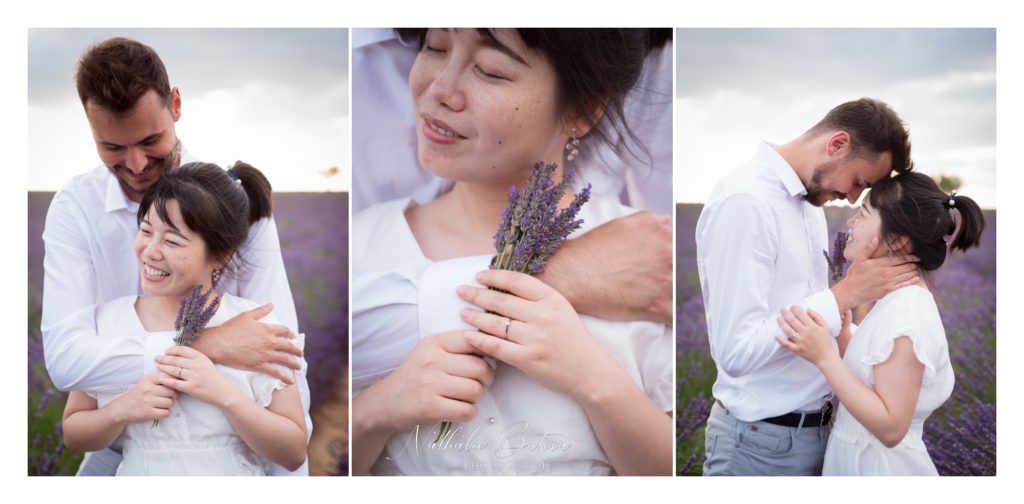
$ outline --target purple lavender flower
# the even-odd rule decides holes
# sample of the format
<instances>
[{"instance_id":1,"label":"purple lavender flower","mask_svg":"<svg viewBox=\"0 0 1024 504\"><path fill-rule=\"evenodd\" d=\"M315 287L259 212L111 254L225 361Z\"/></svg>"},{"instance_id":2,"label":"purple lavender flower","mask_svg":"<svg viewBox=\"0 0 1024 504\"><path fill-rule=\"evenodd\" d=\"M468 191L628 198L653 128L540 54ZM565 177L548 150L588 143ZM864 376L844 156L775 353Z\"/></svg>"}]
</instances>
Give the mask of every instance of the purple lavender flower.
<instances>
[{"instance_id":1,"label":"purple lavender flower","mask_svg":"<svg viewBox=\"0 0 1024 504\"><path fill-rule=\"evenodd\" d=\"M583 204L589 200L591 188L590 184L577 194L566 208L560 210L558 206L566 190L571 187L575 174L567 171L558 185L552 180L558 165L539 162L531 168L531 173L521 193L514 185L509 189L508 206L502 214L502 222L494 236L494 244L497 254L491 262L490 268L513 271L535 275L543 272L547 260L553 255L568 236L582 225L583 219L575 219ZM440 424L435 442L439 442L451 429L453 423L445 421Z\"/></svg>"},{"instance_id":2,"label":"purple lavender flower","mask_svg":"<svg viewBox=\"0 0 1024 504\"><path fill-rule=\"evenodd\" d=\"M174 341L177 346L191 346L198 334L209 322L218 309L222 296L219 292L211 298L215 291L211 288L204 293L200 284L190 288L187 295L182 297L175 322L176 335ZM156 427L159 423L159 419L155 419L151 426Z\"/></svg>"},{"instance_id":3,"label":"purple lavender flower","mask_svg":"<svg viewBox=\"0 0 1024 504\"><path fill-rule=\"evenodd\" d=\"M828 263L832 283L834 284L840 281L843 277L846 260L844 254L845 249L848 237L848 233L839 231L836 234L833 244L831 256L827 251L822 251Z\"/></svg>"},{"instance_id":4,"label":"purple lavender flower","mask_svg":"<svg viewBox=\"0 0 1024 504\"><path fill-rule=\"evenodd\" d=\"M218 309L222 297L222 293L217 293L211 300L211 296L214 292L213 288L204 293L200 284L191 288L186 296L182 296L175 324L177 334L175 338L175 343L180 346L190 346L201 331L206 326Z\"/></svg>"}]
</instances>

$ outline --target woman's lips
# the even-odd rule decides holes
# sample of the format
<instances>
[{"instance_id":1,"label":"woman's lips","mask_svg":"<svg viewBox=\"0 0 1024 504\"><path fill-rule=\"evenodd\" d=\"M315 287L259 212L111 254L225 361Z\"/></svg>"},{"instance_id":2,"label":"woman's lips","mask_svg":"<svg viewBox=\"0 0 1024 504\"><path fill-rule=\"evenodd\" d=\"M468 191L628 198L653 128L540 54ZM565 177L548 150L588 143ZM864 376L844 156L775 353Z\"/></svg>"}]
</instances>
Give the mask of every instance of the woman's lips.
<instances>
[{"instance_id":1,"label":"woman's lips","mask_svg":"<svg viewBox=\"0 0 1024 504\"><path fill-rule=\"evenodd\" d=\"M467 137L460 134L447 124L429 115L423 115L423 125L422 130L425 137L434 142L442 144L452 144Z\"/></svg>"},{"instance_id":2,"label":"woman's lips","mask_svg":"<svg viewBox=\"0 0 1024 504\"><path fill-rule=\"evenodd\" d=\"M170 273L148 265L149 264L143 264L142 272L145 279L152 282L158 282L170 276Z\"/></svg>"}]
</instances>

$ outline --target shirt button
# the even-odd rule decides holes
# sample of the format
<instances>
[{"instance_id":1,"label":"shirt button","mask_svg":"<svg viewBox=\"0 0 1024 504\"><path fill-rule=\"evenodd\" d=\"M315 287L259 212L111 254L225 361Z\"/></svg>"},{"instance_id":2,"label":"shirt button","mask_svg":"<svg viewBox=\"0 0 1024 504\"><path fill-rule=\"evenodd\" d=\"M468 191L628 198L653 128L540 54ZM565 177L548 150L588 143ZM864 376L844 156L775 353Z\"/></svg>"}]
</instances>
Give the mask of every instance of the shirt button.
<instances>
[{"instance_id":1,"label":"shirt button","mask_svg":"<svg viewBox=\"0 0 1024 504\"><path fill-rule=\"evenodd\" d=\"M181 418L179 417L181 417L181 413L177 413L176 416L177 417Z\"/></svg>"},{"instance_id":2,"label":"shirt button","mask_svg":"<svg viewBox=\"0 0 1024 504\"><path fill-rule=\"evenodd\" d=\"M491 417L488 419L488 423L490 424L494 424L496 421L497 420L493 417Z\"/></svg>"}]
</instances>

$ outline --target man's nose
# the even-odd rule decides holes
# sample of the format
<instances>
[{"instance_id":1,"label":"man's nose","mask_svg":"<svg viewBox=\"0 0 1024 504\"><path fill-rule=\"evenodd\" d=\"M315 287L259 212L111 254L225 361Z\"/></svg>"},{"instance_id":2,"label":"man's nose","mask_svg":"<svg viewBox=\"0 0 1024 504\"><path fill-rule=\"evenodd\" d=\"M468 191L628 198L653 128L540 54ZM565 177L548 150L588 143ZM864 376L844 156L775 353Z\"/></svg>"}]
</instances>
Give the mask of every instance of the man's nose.
<instances>
[{"instance_id":1,"label":"man's nose","mask_svg":"<svg viewBox=\"0 0 1024 504\"><path fill-rule=\"evenodd\" d=\"M859 198L863 191L863 188L855 188L847 193L847 199L850 204L856 204Z\"/></svg>"},{"instance_id":2,"label":"man's nose","mask_svg":"<svg viewBox=\"0 0 1024 504\"><path fill-rule=\"evenodd\" d=\"M134 148L129 148L125 161L125 165L136 174L141 173L147 165L147 157L145 153L142 149Z\"/></svg>"}]
</instances>

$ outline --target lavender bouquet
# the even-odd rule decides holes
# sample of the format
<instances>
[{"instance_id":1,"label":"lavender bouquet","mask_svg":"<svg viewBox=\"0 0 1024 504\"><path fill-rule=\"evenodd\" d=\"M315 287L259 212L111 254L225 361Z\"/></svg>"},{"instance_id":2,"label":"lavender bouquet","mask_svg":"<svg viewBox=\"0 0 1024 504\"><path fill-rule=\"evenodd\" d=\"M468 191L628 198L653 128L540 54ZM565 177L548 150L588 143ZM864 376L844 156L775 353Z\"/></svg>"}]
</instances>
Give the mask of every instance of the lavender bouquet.
<instances>
[{"instance_id":1,"label":"lavender bouquet","mask_svg":"<svg viewBox=\"0 0 1024 504\"><path fill-rule=\"evenodd\" d=\"M843 277L846 260L844 256L844 253L848 237L848 233L842 232L837 232L833 244L831 256L827 251L822 251L828 263L832 283L834 284L840 281Z\"/></svg>"},{"instance_id":2,"label":"lavender bouquet","mask_svg":"<svg viewBox=\"0 0 1024 504\"><path fill-rule=\"evenodd\" d=\"M200 332L209 322L217 311L222 297L221 292L215 295L212 287L204 293L201 285L196 285L190 289L187 295L181 298L179 308L175 322L176 335L174 341L177 346L191 346ZM160 419L154 419L152 425L156 428Z\"/></svg>"},{"instance_id":3,"label":"lavender bouquet","mask_svg":"<svg viewBox=\"0 0 1024 504\"><path fill-rule=\"evenodd\" d=\"M558 165L539 162L534 166L522 192L514 186L510 188L507 207L502 214L503 220L493 238L497 254L491 262L490 269L509 270L533 275L541 273L547 260L553 255L568 236L583 224L583 220L575 218L582 206L589 200L591 188L590 184L577 194L566 208L559 210L558 205L566 190L570 188L575 175L567 171L559 183L555 184L552 178ZM435 443L442 439L451 429L453 423L445 421L440 424Z\"/></svg>"}]
</instances>

